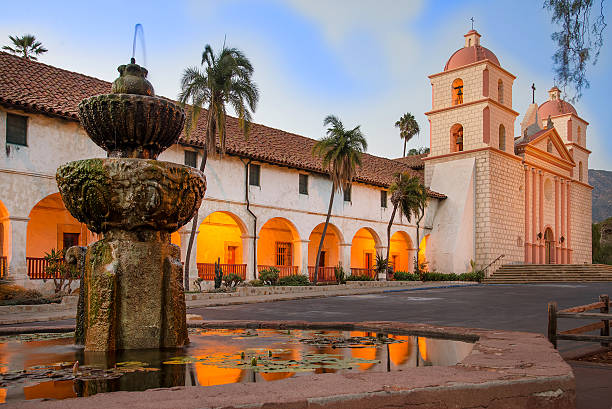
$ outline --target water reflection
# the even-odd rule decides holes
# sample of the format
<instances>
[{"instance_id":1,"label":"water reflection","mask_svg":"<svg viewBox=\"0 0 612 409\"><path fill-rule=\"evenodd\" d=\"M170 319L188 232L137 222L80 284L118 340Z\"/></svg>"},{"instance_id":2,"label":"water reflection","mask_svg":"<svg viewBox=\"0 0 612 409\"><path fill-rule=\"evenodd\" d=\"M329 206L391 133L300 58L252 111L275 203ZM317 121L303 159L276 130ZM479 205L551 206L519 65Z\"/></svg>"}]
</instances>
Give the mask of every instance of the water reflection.
<instances>
[{"instance_id":1,"label":"water reflection","mask_svg":"<svg viewBox=\"0 0 612 409\"><path fill-rule=\"evenodd\" d=\"M236 383L265 382L307 376L313 373L332 373L352 370L363 371L394 371L417 366L442 365L454 365L470 353L473 343L359 331L241 330L199 330L191 331L189 346L176 350L155 350L125 351L112 354L87 352L73 345L70 338L21 341L4 339L0 346L0 403L41 398L60 399L93 395L97 393L117 391L140 391L148 389L190 385L208 386ZM73 372L73 365L76 360L80 364ZM25 369L25 375L17 372Z\"/></svg>"}]
</instances>

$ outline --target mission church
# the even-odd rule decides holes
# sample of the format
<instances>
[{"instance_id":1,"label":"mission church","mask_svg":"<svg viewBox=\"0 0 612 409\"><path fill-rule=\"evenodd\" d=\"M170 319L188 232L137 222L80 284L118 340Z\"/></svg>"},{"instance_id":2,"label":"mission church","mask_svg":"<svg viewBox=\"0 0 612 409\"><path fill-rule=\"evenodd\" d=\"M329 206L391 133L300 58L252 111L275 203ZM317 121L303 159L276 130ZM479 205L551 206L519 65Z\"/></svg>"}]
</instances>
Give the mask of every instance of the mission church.
<instances>
[{"instance_id":1,"label":"mission church","mask_svg":"<svg viewBox=\"0 0 612 409\"><path fill-rule=\"evenodd\" d=\"M428 189L429 202L417 236L415 221L397 216L391 230L390 259L396 271L413 271L415 258L426 262L430 270L461 273L469 270L473 260L480 269L493 263L579 264L591 262L591 190L587 177L589 151L586 147L587 123L570 104L562 100L559 88L551 88L548 100L538 106L533 98L521 122L521 135L513 135L518 114L513 108L512 87L516 77L504 68L494 53L480 44L480 34L472 29L464 36L465 44L451 56L441 72L429 76L432 88L432 109L426 113L430 127L430 154L391 159L365 154L351 187L336 197L320 260L322 281L333 281L333 267L341 265L353 274L372 274L376 255L387 252L386 228L392 211L387 192L395 173L404 172L420 178ZM262 269L275 265L283 275L298 274L313 276L316 254L332 185L319 160L310 153L316 140L254 123L248 140L243 139L236 118L228 118L227 155L209 159L206 171L208 189L198 214L200 220L190 266L190 276L212 279L214 262L220 260L223 269L253 280ZM88 137L78 121L77 104L84 98L109 92L111 83L0 52L0 143L6 147L0 158L0 276L9 275L23 285L34 286L46 277L44 255L51 250L92 243L98 238L72 217L61 202L54 176L58 166L69 161L106 155ZM158 159L196 166L203 145L206 116L202 114L196 128L161 155ZM191 223L171 236L184 258Z\"/></svg>"}]
</instances>

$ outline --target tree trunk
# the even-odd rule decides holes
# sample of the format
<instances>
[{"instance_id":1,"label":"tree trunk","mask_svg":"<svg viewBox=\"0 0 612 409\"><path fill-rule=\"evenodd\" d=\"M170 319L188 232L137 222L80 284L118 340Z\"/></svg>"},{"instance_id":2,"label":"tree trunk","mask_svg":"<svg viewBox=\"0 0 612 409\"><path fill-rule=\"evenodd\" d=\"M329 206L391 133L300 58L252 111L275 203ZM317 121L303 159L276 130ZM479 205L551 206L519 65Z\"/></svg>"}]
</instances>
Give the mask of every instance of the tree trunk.
<instances>
[{"instance_id":1,"label":"tree trunk","mask_svg":"<svg viewBox=\"0 0 612 409\"><path fill-rule=\"evenodd\" d=\"M404 158L406 155L406 147L407 141L408 140L404 139L403 155Z\"/></svg>"},{"instance_id":2,"label":"tree trunk","mask_svg":"<svg viewBox=\"0 0 612 409\"><path fill-rule=\"evenodd\" d=\"M192 220L192 225L190 234L188 244L185 260L184 269L184 287L185 291L189 291L189 270L191 254L192 249L195 236L195 232L198 226L198 216L199 208ZM206 146L203 153L202 161L200 167L200 171L204 172L207 162L208 150Z\"/></svg>"},{"instance_id":3,"label":"tree trunk","mask_svg":"<svg viewBox=\"0 0 612 409\"><path fill-rule=\"evenodd\" d=\"M329 222L331 214L333 203L334 198L335 190L332 185L332 190L330 198L328 211L327 215L320 241L315 262L314 280L314 284L317 284L318 277L318 273L320 257L325 236L326 232Z\"/></svg>"},{"instance_id":4,"label":"tree trunk","mask_svg":"<svg viewBox=\"0 0 612 409\"><path fill-rule=\"evenodd\" d=\"M394 206L390 220L387 227L387 243L386 258L386 262L387 268L388 270L389 262L390 244L390 240L391 234L390 236L392 226L396 212L399 203L395 204L394 205Z\"/></svg>"}]
</instances>

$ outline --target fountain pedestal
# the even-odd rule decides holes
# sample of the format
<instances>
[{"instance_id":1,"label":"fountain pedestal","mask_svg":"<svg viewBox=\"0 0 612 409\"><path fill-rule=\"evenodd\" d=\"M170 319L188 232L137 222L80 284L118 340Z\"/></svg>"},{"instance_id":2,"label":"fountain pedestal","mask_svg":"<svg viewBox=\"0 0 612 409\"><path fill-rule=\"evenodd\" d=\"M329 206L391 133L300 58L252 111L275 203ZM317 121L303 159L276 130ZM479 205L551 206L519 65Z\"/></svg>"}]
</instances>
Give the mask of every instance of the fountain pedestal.
<instances>
[{"instance_id":1,"label":"fountain pedestal","mask_svg":"<svg viewBox=\"0 0 612 409\"><path fill-rule=\"evenodd\" d=\"M206 188L205 176L199 170L182 165L154 160L158 154L177 141L185 120L184 111L173 102L153 96L153 88L145 78L147 72L133 62L118 68L122 76L113 83L113 94L95 96L82 101L79 107L81 122L93 141L108 152L108 158L74 161L60 167L56 175L60 193L68 211L78 220L87 224L89 230L102 235L102 239L81 250L68 250L69 260L81 259L83 275L77 321L76 342L85 345L85 351L111 351L116 350L179 347L188 343L182 267L179 248L170 242L170 234L186 224L198 210Z\"/></svg>"}]
</instances>

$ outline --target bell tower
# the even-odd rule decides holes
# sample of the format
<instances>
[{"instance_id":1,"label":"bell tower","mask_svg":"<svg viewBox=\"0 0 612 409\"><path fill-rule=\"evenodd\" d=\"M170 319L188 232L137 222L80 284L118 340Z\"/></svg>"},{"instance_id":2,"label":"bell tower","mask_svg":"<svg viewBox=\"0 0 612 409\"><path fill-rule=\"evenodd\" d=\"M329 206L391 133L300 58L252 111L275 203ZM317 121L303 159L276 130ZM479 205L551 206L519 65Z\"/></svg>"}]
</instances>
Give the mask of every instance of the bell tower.
<instances>
[{"instance_id":1,"label":"bell tower","mask_svg":"<svg viewBox=\"0 0 612 409\"><path fill-rule=\"evenodd\" d=\"M450 57L442 72L429 76L432 87L432 110L426 113L430 122L430 157L459 153L486 147L491 147L513 154L514 121L518 113L512 110L512 85L516 77L501 67L499 61L494 53L480 44L481 35L475 30L470 30L465 36L464 47L459 49Z\"/></svg>"},{"instance_id":2,"label":"bell tower","mask_svg":"<svg viewBox=\"0 0 612 409\"><path fill-rule=\"evenodd\" d=\"M517 245L517 238L523 238L523 227L513 211L506 211L506 207L521 209L519 190L510 181L520 179L522 169L519 157L514 154L514 122L519 113L512 110L512 87L515 76L503 68L495 54L481 45L481 35L473 29L464 35L463 47L454 52L447 62L443 71L429 76L432 88L432 108L427 114L430 125L430 154L425 160L425 184L435 191L444 192L448 198L439 204L428 243L431 267L440 271L469 272L471 259L481 268L503 253L507 255L507 260L520 261L524 250Z\"/></svg>"}]
</instances>

